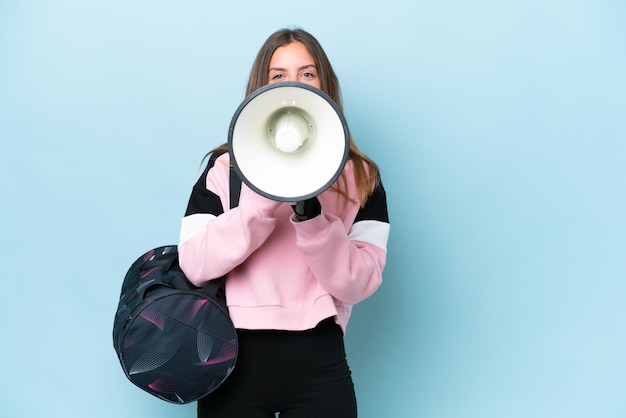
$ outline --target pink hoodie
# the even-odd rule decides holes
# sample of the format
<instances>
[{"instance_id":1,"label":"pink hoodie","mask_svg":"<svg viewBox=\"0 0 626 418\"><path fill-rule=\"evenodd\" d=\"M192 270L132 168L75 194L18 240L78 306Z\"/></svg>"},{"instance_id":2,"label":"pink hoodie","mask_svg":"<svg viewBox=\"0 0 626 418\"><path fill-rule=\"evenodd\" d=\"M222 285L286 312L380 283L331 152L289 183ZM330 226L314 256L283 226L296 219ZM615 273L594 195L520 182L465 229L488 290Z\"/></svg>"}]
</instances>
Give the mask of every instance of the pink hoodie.
<instances>
[{"instance_id":1,"label":"pink hoodie","mask_svg":"<svg viewBox=\"0 0 626 418\"><path fill-rule=\"evenodd\" d=\"M318 196L322 209L322 215L303 222L295 222L290 204L273 201L259 195L243 184L238 207L229 210L229 156L225 154L218 158L206 176L206 195L182 220L179 248L180 265L191 282L198 286L227 273L226 296L231 318L237 329L253 329L306 330L312 328L323 319L333 316L345 333L352 306L374 293L382 281L382 273L386 260L386 249L389 227L384 189L379 186L361 210L358 204L340 198L339 194L329 189ZM348 161L343 174L347 175L349 196L357 196L352 173L352 162Z\"/></svg>"}]
</instances>

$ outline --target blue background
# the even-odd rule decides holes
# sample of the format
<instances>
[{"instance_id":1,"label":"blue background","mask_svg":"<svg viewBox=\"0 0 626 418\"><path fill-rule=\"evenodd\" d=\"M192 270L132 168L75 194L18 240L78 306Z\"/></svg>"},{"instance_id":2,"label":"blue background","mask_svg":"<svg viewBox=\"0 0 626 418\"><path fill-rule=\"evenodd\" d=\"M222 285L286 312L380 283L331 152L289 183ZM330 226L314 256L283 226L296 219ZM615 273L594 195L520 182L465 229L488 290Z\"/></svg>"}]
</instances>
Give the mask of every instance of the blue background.
<instances>
[{"instance_id":1,"label":"blue background","mask_svg":"<svg viewBox=\"0 0 626 418\"><path fill-rule=\"evenodd\" d=\"M225 141L230 117L243 98L249 69L262 40L279 27L298 25L312 32L325 48L342 82L346 117L361 148L379 163L387 190L392 229L384 284L374 296L355 307L346 339L362 417L494 418L499 417L626 417L626 218L626 3L617 0L331 1L277 3L273 2L2 0L0 4L0 87L2 288L0 292L1 342L0 412L6 417L194 417L194 406L170 405L138 390L124 377L112 347L111 330L122 278L131 262L148 248L177 242L180 221L205 151Z\"/></svg>"}]
</instances>

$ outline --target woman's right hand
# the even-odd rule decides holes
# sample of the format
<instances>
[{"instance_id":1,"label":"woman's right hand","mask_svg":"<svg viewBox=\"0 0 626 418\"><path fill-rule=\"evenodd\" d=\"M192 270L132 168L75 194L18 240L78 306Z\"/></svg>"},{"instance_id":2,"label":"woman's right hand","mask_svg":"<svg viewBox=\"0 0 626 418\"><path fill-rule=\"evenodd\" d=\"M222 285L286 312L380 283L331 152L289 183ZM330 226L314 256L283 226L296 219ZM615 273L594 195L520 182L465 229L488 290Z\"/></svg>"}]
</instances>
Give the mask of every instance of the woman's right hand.
<instances>
[{"instance_id":1,"label":"woman's right hand","mask_svg":"<svg viewBox=\"0 0 626 418\"><path fill-rule=\"evenodd\" d=\"M283 202L272 200L265 197L257 193L251 189L243 182L242 185L240 200L240 205L249 205L264 218L273 218L277 210Z\"/></svg>"}]
</instances>

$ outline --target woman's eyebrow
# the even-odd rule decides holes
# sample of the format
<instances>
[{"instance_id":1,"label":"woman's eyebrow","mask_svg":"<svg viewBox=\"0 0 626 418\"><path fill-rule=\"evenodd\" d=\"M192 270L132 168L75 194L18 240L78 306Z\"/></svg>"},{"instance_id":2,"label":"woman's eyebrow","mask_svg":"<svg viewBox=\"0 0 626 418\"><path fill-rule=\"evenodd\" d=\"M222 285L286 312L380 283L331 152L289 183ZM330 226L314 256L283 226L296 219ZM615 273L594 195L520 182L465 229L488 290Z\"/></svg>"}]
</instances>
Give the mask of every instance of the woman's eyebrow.
<instances>
[{"instance_id":1,"label":"woman's eyebrow","mask_svg":"<svg viewBox=\"0 0 626 418\"><path fill-rule=\"evenodd\" d=\"M309 64L305 65L301 67L300 66L298 70L303 70L309 68L317 69L315 64Z\"/></svg>"},{"instance_id":2,"label":"woman's eyebrow","mask_svg":"<svg viewBox=\"0 0 626 418\"><path fill-rule=\"evenodd\" d=\"M298 68L298 72L299 71L309 68L313 68L316 69L316 65L314 64L308 64ZM273 67L269 68L269 71L286 71L286 69L281 67Z\"/></svg>"}]
</instances>

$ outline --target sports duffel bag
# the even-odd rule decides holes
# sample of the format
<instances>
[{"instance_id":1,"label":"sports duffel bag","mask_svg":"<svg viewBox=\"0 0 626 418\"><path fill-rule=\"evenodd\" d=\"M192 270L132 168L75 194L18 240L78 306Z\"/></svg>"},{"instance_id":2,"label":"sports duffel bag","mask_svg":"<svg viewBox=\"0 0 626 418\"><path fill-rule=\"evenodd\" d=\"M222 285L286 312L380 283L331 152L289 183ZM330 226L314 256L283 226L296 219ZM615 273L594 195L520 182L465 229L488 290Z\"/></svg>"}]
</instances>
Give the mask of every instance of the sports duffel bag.
<instances>
[{"instance_id":1,"label":"sports duffel bag","mask_svg":"<svg viewBox=\"0 0 626 418\"><path fill-rule=\"evenodd\" d=\"M121 295L113 327L113 343L123 370L130 381L142 389L164 400L174 403L189 403L209 394L219 387L234 369L237 357L238 347L236 332L228 315L225 303L223 278L210 281L206 287L198 289L188 281L178 264L177 246L165 246L151 250L137 259L128 270L122 285Z\"/></svg>"}]
</instances>

